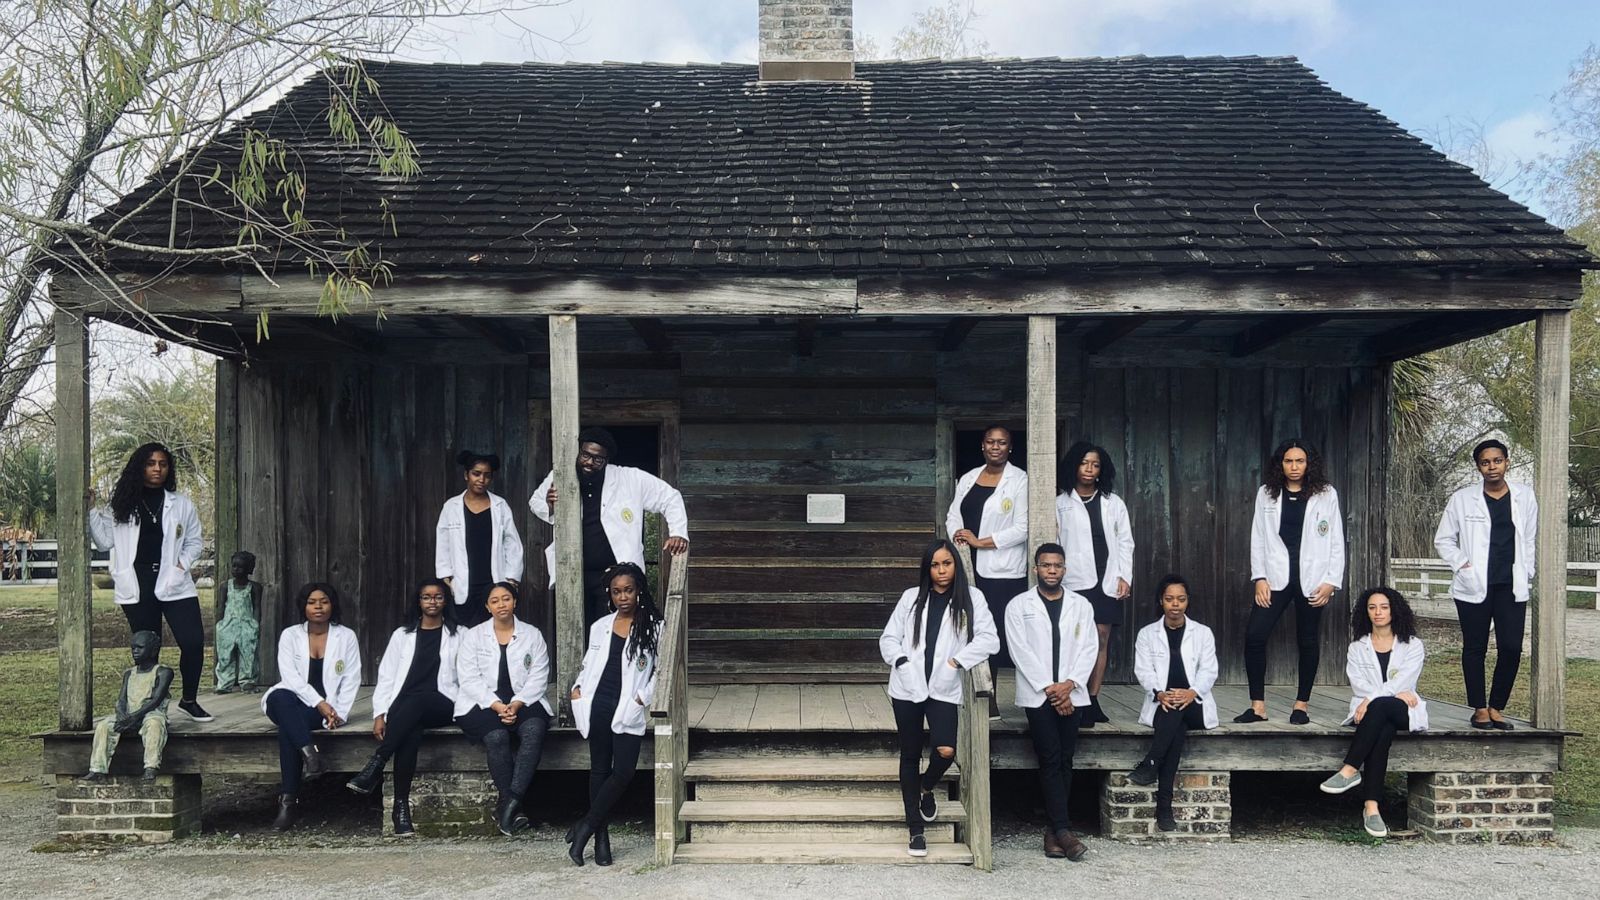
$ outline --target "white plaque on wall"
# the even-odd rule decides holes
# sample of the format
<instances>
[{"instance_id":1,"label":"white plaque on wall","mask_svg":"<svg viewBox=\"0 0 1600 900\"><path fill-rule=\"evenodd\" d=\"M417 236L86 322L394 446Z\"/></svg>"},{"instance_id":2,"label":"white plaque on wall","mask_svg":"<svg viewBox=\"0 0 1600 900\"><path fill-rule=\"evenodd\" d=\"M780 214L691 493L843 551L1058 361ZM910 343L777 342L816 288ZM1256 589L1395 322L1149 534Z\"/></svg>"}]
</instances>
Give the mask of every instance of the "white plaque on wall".
<instances>
[{"instance_id":1,"label":"white plaque on wall","mask_svg":"<svg viewBox=\"0 0 1600 900\"><path fill-rule=\"evenodd\" d=\"M814 494L807 494L807 524L840 524L846 522L844 494Z\"/></svg>"}]
</instances>

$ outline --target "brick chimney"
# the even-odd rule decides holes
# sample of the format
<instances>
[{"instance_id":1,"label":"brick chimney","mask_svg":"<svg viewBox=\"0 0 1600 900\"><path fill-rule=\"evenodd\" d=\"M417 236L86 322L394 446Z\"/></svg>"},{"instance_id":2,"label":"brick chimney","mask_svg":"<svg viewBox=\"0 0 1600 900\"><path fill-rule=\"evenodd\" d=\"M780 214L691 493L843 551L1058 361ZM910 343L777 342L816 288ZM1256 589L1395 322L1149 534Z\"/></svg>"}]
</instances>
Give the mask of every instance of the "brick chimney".
<instances>
[{"instance_id":1,"label":"brick chimney","mask_svg":"<svg viewBox=\"0 0 1600 900\"><path fill-rule=\"evenodd\" d=\"M854 52L852 0L759 0L759 78L764 81L840 81L853 79Z\"/></svg>"}]
</instances>

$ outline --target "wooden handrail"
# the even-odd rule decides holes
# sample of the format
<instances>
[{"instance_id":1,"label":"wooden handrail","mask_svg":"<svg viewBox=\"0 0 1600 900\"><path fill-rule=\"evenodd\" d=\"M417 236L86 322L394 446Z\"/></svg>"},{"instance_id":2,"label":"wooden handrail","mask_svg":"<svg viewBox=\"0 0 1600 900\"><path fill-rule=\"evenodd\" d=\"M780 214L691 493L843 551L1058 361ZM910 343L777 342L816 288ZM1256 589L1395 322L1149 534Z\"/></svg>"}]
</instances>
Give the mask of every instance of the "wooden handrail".
<instances>
[{"instance_id":1,"label":"wooden handrail","mask_svg":"<svg viewBox=\"0 0 1600 900\"><path fill-rule=\"evenodd\" d=\"M671 716L674 692L680 687L679 668L686 668L687 604L687 577L689 551L679 555L662 557L664 562L668 562L666 595L663 610L664 620L657 667L657 686L651 710L652 718Z\"/></svg>"},{"instance_id":2,"label":"wooden handrail","mask_svg":"<svg viewBox=\"0 0 1600 900\"><path fill-rule=\"evenodd\" d=\"M657 686L651 709L655 762L655 843L657 865L672 865L677 845L687 836L679 815L685 797L684 772L688 762L689 746L687 720L687 579L689 554L663 557L668 567L663 632L658 661Z\"/></svg>"},{"instance_id":3,"label":"wooden handrail","mask_svg":"<svg viewBox=\"0 0 1600 900\"><path fill-rule=\"evenodd\" d=\"M966 820L963 837L973 855L974 867L985 872L993 869L991 792L989 696L993 693L993 680L989 665L986 661L965 671L962 680L963 692L957 752L960 769L961 798L966 812Z\"/></svg>"}]
</instances>

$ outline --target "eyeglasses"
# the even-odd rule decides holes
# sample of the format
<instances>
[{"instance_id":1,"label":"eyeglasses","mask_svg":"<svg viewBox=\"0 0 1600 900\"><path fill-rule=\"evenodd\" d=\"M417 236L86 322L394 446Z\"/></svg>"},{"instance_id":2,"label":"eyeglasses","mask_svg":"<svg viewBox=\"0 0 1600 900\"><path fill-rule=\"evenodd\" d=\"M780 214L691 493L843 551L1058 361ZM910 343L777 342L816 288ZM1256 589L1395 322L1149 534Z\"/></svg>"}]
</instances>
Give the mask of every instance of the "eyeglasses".
<instances>
[{"instance_id":1,"label":"eyeglasses","mask_svg":"<svg viewBox=\"0 0 1600 900\"><path fill-rule=\"evenodd\" d=\"M425 600L444 600L445 598L443 594L437 593L427 593L420 595L420 599Z\"/></svg>"},{"instance_id":2,"label":"eyeglasses","mask_svg":"<svg viewBox=\"0 0 1600 900\"><path fill-rule=\"evenodd\" d=\"M598 455L589 453L581 450L578 457L580 462L586 461L605 465L608 461L608 457L603 454Z\"/></svg>"}]
</instances>

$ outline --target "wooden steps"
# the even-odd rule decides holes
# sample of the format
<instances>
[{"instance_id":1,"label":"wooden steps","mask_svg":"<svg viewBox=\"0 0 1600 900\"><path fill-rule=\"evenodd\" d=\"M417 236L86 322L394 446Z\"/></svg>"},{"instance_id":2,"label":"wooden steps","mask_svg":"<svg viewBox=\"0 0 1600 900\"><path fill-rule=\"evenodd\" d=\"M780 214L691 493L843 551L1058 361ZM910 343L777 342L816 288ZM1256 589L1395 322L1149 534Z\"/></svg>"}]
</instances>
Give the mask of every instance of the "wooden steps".
<instances>
[{"instance_id":1,"label":"wooden steps","mask_svg":"<svg viewBox=\"0 0 1600 900\"><path fill-rule=\"evenodd\" d=\"M973 865L973 855L965 844L929 844L927 857L917 858L908 856L904 845L858 843L777 842L769 844L691 843L678 846L675 856L676 863L749 864L815 864L819 865L868 864L916 865L941 864Z\"/></svg>"}]
</instances>

